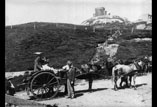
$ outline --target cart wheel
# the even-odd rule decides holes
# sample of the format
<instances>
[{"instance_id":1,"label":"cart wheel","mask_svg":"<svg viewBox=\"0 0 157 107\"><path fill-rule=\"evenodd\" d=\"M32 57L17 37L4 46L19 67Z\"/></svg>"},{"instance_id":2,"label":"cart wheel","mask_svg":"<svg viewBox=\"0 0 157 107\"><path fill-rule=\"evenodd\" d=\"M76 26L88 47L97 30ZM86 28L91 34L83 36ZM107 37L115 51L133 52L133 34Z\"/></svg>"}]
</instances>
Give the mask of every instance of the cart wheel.
<instances>
[{"instance_id":1,"label":"cart wheel","mask_svg":"<svg viewBox=\"0 0 157 107\"><path fill-rule=\"evenodd\" d=\"M30 90L32 94L33 94L35 98L40 99L51 98L55 97L59 90L60 85L58 80L53 73L49 72L41 72L34 76L30 83Z\"/></svg>"}]
</instances>

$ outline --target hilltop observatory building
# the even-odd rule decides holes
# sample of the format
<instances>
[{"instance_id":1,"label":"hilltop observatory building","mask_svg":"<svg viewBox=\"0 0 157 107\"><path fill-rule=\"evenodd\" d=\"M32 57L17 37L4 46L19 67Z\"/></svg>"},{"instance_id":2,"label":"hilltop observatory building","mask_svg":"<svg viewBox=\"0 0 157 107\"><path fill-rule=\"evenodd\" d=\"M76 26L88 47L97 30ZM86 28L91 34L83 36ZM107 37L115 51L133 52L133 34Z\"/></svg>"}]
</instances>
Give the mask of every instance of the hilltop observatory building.
<instances>
[{"instance_id":1,"label":"hilltop observatory building","mask_svg":"<svg viewBox=\"0 0 157 107\"><path fill-rule=\"evenodd\" d=\"M90 18L82 22L83 25L87 25L91 26L95 25L93 26L100 28L104 28L104 25L108 23L108 24L111 23L115 23L113 22L120 23L124 23L124 19L121 17L116 15L112 15L103 7L98 7L96 8L95 9L95 13L94 11L93 17Z\"/></svg>"},{"instance_id":2,"label":"hilltop observatory building","mask_svg":"<svg viewBox=\"0 0 157 107\"><path fill-rule=\"evenodd\" d=\"M94 12L93 17L101 16L106 15L107 15L107 12L104 7L97 7L99 8L95 8L95 14Z\"/></svg>"}]
</instances>

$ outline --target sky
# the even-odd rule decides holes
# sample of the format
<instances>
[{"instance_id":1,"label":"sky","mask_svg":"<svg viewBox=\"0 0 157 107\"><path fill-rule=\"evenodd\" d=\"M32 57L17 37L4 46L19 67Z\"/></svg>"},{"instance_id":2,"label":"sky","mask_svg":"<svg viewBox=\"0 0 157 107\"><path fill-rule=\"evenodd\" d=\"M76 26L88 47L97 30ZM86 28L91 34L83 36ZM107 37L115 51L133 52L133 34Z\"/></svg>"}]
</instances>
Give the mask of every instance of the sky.
<instances>
[{"instance_id":1,"label":"sky","mask_svg":"<svg viewBox=\"0 0 157 107\"><path fill-rule=\"evenodd\" d=\"M13 25L26 23L31 22L43 22L62 23L80 24L84 21L92 17L95 12L95 8L100 7L105 7L106 10L112 15L116 15L127 18L131 21L137 20L141 15L150 13L151 15L152 11L152 0L5 0L5 21L6 25Z\"/></svg>"}]
</instances>

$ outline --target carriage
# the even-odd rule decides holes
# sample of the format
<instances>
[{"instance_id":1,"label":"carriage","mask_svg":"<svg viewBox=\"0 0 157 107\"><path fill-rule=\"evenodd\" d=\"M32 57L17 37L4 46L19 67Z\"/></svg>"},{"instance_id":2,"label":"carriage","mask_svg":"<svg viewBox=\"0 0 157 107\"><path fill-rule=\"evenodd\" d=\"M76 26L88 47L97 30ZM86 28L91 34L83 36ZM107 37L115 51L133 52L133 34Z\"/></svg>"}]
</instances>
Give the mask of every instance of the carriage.
<instances>
[{"instance_id":1,"label":"carriage","mask_svg":"<svg viewBox=\"0 0 157 107\"><path fill-rule=\"evenodd\" d=\"M64 92L62 93L66 93L67 89L66 91L67 80L66 82L67 76L67 74L65 70L62 70L56 73L55 74L53 70L41 70L43 71L33 72L32 74L25 76L26 80L25 78L24 84L25 84L27 89L27 93L31 92L34 98L39 99L50 99L55 97L59 92L63 91L61 86L64 86ZM77 68L75 75L76 75L75 78L78 79L87 79L87 80L92 77L93 78L101 77L100 76L98 72L86 72L82 73L78 72L80 70L78 69Z\"/></svg>"},{"instance_id":2,"label":"carriage","mask_svg":"<svg viewBox=\"0 0 157 107\"><path fill-rule=\"evenodd\" d=\"M34 72L29 75L27 75L26 80L25 78L24 83L26 87L27 91L27 93L31 92L34 98L39 99L47 99L54 98L60 90L61 86L64 85L66 86L66 73L65 71L59 72L56 74L51 70L43 70L45 71L41 70L43 71Z\"/></svg>"}]
</instances>

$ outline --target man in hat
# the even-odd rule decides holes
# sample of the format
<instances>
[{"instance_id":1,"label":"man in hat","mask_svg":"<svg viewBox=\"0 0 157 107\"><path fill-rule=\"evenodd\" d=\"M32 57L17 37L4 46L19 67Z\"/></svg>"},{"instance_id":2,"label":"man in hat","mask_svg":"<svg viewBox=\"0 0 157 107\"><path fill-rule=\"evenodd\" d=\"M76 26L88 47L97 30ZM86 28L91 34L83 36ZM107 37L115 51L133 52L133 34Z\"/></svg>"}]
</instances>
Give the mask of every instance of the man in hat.
<instances>
[{"instance_id":1,"label":"man in hat","mask_svg":"<svg viewBox=\"0 0 157 107\"><path fill-rule=\"evenodd\" d=\"M45 61L43 55L43 53L41 52L35 52L34 54L38 55L37 56L37 57L34 62L34 72L39 71L42 69L42 65L43 65Z\"/></svg>"},{"instance_id":2,"label":"man in hat","mask_svg":"<svg viewBox=\"0 0 157 107\"><path fill-rule=\"evenodd\" d=\"M67 88L66 86L68 93L68 98L74 98L75 96L74 89L75 77L75 73L76 69L73 65L71 61L67 61L67 65L63 66L63 68L62 69L67 71Z\"/></svg>"}]
</instances>

